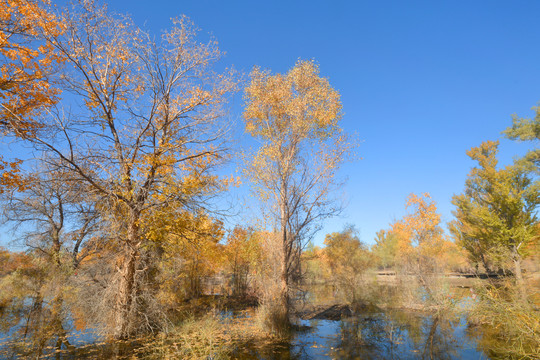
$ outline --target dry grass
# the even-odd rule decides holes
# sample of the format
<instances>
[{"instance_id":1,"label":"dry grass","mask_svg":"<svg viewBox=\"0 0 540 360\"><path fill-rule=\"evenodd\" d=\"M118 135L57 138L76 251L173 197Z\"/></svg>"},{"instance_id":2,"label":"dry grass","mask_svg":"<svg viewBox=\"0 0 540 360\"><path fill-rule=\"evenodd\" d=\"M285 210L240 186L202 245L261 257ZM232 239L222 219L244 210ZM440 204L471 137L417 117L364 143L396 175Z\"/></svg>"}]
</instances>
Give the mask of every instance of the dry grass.
<instances>
[{"instance_id":1,"label":"dry grass","mask_svg":"<svg viewBox=\"0 0 540 360\"><path fill-rule=\"evenodd\" d=\"M469 315L469 323L481 326L484 334L480 340L484 347L491 350L495 355L502 358L523 359L540 359L540 310L534 305L534 301L525 302L520 299L512 286L505 286L500 288L488 287L478 290L480 299Z\"/></svg>"},{"instance_id":2,"label":"dry grass","mask_svg":"<svg viewBox=\"0 0 540 360\"><path fill-rule=\"evenodd\" d=\"M183 321L181 325L173 329L167 334L162 334L156 338L148 339L141 347L136 350L136 355L149 359L230 359L237 348L246 343L267 343L277 340L273 336L261 330L254 321L252 311L247 310L233 316L225 316L215 313L211 313L199 318L192 317Z\"/></svg>"}]
</instances>

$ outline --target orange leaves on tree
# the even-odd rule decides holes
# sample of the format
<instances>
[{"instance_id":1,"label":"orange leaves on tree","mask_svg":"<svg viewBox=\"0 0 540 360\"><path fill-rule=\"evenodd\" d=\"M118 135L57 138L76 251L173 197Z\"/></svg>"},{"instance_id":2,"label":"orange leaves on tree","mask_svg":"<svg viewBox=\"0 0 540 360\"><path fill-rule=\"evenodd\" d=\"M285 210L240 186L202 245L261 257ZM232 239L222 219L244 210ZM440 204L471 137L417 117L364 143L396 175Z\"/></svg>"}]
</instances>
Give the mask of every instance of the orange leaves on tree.
<instances>
[{"instance_id":1,"label":"orange leaves on tree","mask_svg":"<svg viewBox=\"0 0 540 360\"><path fill-rule=\"evenodd\" d=\"M384 246L391 246L393 249L386 249L394 259L385 259L385 263L394 263L401 266L409 266L413 264L436 266L451 266L458 267L463 265L463 255L454 243L448 240L441 226L441 217L437 210L436 204L428 193L423 193L422 195L410 194L406 201L406 208L411 211L401 219L393 223L390 230L381 234L386 240L390 239L394 241L383 241L375 246L378 252L385 252Z\"/></svg>"},{"instance_id":2,"label":"orange leaves on tree","mask_svg":"<svg viewBox=\"0 0 540 360\"><path fill-rule=\"evenodd\" d=\"M21 176L19 166L21 162L20 160L9 162L4 161L2 156L0 156L0 194L3 193L5 188L16 188L20 190L24 190L24 182Z\"/></svg>"},{"instance_id":3,"label":"orange leaves on tree","mask_svg":"<svg viewBox=\"0 0 540 360\"><path fill-rule=\"evenodd\" d=\"M52 44L43 38L56 36L63 31L63 26L53 14L45 10L46 2L19 0L3 0L0 9L0 123L4 132L9 132L19 136L24 136L26 132L34 130L40 126L35 117L45 108L55 103L58 99L59 91L52 87L47 77L55 63L62 61L61 57L55 53Z\"/></svg>"},{"instance_id":4,"label":"orange leaves on tree","mask_svg":"<svg viewBox=\"0 0 540 360\"><path fill-rule=\"evenodd\" d=\"M327 79L320 77L318 67L313 61L300 61L285 75L280 74L272 75L268 72L255 67L251 74L251 82L245 90L246 105L243 116L246 120L246 131L255 136L260 136L268 139L289 133L300 138L323 136L334 131L338 121L341 117L341 105L339 93L331 87Z\"/></svg>"}]
</instances>

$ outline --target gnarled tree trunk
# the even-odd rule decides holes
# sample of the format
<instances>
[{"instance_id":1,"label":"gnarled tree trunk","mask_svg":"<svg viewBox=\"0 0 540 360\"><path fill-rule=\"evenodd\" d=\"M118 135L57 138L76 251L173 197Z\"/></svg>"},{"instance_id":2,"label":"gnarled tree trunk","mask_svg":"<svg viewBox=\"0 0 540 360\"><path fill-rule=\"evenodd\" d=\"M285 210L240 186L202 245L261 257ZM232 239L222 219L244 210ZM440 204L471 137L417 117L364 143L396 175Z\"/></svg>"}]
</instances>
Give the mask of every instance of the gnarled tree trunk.
<instances>
[{"instance_id":1,"label":"gnarled tree trunk","mask_svg":"<svg viewBox=\"0 0 540 360\"><path fill-rule=\"evenodd\" d=\"M120 279L118 293L116 301L115 318L115 324L113 337L117 339L125 339L132 335L133 330L131 326L133 322L133 309L136 291L136 280L135 282L137 260L139 256L139 248L140 244L139 237L139 228L138 224L139 216L139 212L133 211L130 217L130 224L128 229L127 240L124 246L124 250L123 261L120 270Z\"/></svg>"}]
</instances>

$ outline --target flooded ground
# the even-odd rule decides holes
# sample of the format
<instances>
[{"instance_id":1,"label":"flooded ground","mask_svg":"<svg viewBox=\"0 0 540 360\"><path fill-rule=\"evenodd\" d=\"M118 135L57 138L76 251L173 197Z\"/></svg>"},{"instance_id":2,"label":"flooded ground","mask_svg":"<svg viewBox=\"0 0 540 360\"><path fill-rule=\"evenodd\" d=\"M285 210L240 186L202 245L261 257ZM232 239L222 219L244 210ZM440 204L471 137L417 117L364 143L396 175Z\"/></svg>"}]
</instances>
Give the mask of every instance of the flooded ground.
<instances>
[{"instance_id":1,"label":"flooded ground","mask_svg":"<svg viewBox=\"0 0 540 360\"><path fill-rule=\"evenodd\" d=\"M203 339L212 345L211 350L205 349L204 356L190 358L217 359L227 358L238 359L476 359L505 359L493 352L493 341L497 341L489 330L468 324L466 314L473 301L470 288L456 287L450 294L455 301L452 307L454 311L425 312L395 308L342 312L336 316L317 317L315 312L304 312L303 319L298 321L288 341L252 341L253 337L248 336L250 327L244 327L240 336L227 338L227 347L221 347L219 343L224 338L219 336ZM78 331L71 320L63 319L59 328L64 333L59 335L50 329L40 328L36 319L29 322L28 311L21 308L20 312L4 309L0 314L0 359L32 358L37 359L144 359L183 358L168 350L187 346L185 342L177 343L174 338L147 338L121 343L108 343L92 330ZM242 311L214 311L214 321L221 324L221 331L226 333L239 322L255 324L254 308ZM311 305L318 303L314 308L330 308L327 301L336 299L336 289L325 287L311 292L307 296ZM383 286L378 288L377 296L387 298L395 296L395 286ZM42 313L40 317L48 317L51 313ZM195 337L188 341L199 342L199 338ZM169 348L166 352L162 350L164 344ZM333 307L346 307L338 304Z\"/></svg>"},{"instance_id":2,"label":"flooded ground","mask_svg":"<svg viewBox=\"0 0 540 360\"><path fill-rule=\"evenodd\" d=\"M244 359L420 359L490 359L479 347L475 338L468 335L467 326L464 318L445 319L411 312L392 312L390 313L376 313L364 314L344 320L314 320L302 321L300 329L294 333L291 341L269 348L255 346L236 349L233 358Z\"/></svg>"},{"instance_id":3,"label":"flooded ground","mask_svg":"<svg viewBox=\"0 0 540 360\"><path fill-rule=\"evenodd\" d=\"M447 318L413 312L393 311L361 314L344 320L301 320L292 335L290 341L275 343L250 343L238 344L229 356L234 359L459 359L490 359L478 345L476 336L471 336L464 317ZM9 334L4 334L2 345L0 345L0 358L12 359L29 357L73 359L90 358L129 358L136 353L138 358L156 358L156 354L138 350L143 344L136 342L121 344L97 344L94 336L90 333L74 332L69 337L70 348L63 346L63 351L55 351L55 341L51 341L41 349L41 356L31 352L29 347L24 348L21 343L10 341Z\"/></svg>"}]
</instances>

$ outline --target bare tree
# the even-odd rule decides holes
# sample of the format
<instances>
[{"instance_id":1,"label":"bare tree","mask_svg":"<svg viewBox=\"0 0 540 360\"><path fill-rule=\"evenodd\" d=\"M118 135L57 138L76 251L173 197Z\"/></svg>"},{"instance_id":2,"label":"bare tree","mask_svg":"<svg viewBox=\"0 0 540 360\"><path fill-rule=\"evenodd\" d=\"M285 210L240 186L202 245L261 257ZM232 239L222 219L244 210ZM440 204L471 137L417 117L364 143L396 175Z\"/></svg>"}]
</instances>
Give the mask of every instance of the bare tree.
<instances>
[{"instance_id":1,"label":"bare tree","mask_svg":"<svg viewBox=\"0 0 540 360\"><path fill-rule=\"evenodd\" d=\"M65 178L62 173L42 168L42 170L25 174L25 191L12 190L3 194L3 221L12 228L16 238L26 247L36 251L38 257L45 257L58 268L71 268L76 269L82 260L91 253L90 248L83 248L86 242L92 234L98 231L99 225L99 216L95 208L95 201L85 196L83 188Z\"/></svg>"}]
</instances>

